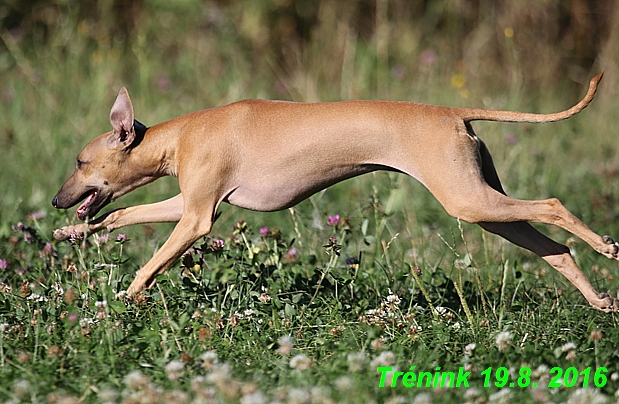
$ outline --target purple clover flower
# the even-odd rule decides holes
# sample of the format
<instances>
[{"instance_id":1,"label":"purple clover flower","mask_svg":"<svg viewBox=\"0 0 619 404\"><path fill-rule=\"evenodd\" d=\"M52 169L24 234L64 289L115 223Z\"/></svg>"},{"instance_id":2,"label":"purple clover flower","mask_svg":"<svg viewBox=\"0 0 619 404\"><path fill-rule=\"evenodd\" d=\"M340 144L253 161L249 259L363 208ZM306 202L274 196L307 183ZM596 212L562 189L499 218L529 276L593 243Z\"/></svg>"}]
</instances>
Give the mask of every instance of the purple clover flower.
<instances>
[{"instance_id":1,"label":"purple clover flower","mask_svg":"<svg viewBox=\"0 0 619 404\"><path fill-rule=\"evenodd\" d=\"M221 239L215 239L211 241L211 245L210 246L213 251L220 251L224 249L225 245L225 241Z\"/></svg>"},{"instance_id":2,"label":"purple clover flower","mask_svg":"<svg viewBox=\"0 0 619 404\"><path fill-rule=\"evenodd\" d=\"M341 219L339 214L337 214L328 217L327 224L329 226L337 226L340 222Z\"/></svg>"},{"instance_id":3,"label":"purple clover flower","mask_svg":"<svg viewBox=\"0 0 619 404\"><path fill-rule=\"evenodd\" d=\"M298 254L298 250L294 247L291 247L286 253L284 257L285 261L288 262L296 262Z\"/></svg>"},{"instance_id":4,"label":"purple clover flower","mask_svg":"<svg viewBox=\"0 0 619 404\"><path fill-rule=\"evenodd\" d=\"M42 258L49 257L57 255L56 254L51 243L50 242L46 242L43 248L40 252L40 257Z\"/></svg>"},{"instance_id":5,"label":"purple clover flower","mask_svg":"<svg viewBox=\"0 0 619 404\"><path fill-rule=\"evenodd\" d=\"M74 230L72 231L71 231L69 239L71 243L77 244L84 240L84 235L83 233L79 233Z\"/></svg>"},{"instance_id":6,"label":"purple clover flower","mask_svg":"<svg viewBox=\"0 0 619 404\"><path fill-rule=\"evenodd\" d=\"M105 234L98 235L97 238L97 243L100 245L102 245L108 242L110 234L108 233L103 233Z\"/></svg>"},{"instance_id":7,"label":"purple clover flower","mask_svg":"<svg viewBox=\"0 0 619 404\"><path fill-rule=\"evenodd\" d=\"M27 217L28 219L33 221L40 220L46 217L46 213L42 211L33 211L35 212L31 212Z\"/></svg>"}]
</instances>

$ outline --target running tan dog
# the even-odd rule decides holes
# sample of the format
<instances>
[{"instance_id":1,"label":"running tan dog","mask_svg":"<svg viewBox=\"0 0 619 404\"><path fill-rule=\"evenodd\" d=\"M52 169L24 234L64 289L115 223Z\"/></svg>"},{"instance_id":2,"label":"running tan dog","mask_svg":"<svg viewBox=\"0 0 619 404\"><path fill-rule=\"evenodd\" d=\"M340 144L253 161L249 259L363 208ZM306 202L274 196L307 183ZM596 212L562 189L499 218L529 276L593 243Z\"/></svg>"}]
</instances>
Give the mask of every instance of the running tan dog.
<instances>
[{"instance_id":1,"label":"running tan dog","mask_svg":"<svg viewBox=\"0 0 619 404\"><path fill-rule=\"evenodd\" d=\"M181 194L163 202L115 210L87 223L64 227L53 232L57 240L67 239L72 232L90 234L105 229L109 231L128 225L157 222L178 222L167 242L138 273L127 291L132 295L152 285L154 275L162 273L197 240L210 232L218 206L222 202L257 211L272 211L291 207L316 192L345 179L376 170L398 171L414 177L426 186L452 216L473 223L539 255L574 284L593 307L607 312L619 310L619 301L596 291L571 257L568 248L545 237L526 222L531 221L557 225L579 237L608 258L619 260L619 245L609 237L600 237L569 212L557 199L534 201L515 200L505 195L486 146L475 134L469 122L477 120L542 123L567 119L585 108L593 98L602 74L594 78L584 99L570 109L560 113L543 114L440 107L407 102L359 101L309 104L277 101L249 100L193 113L147 128L135 121L133 107L126 89L121 89L109 115L113 131L99 136L88 144L78 157L76 171L53 199L53 207L67 209L86 199L77 209L78 219L93 218L105 205L132 190L167 175L178 176Z\"/></svg>"}]
</instances>

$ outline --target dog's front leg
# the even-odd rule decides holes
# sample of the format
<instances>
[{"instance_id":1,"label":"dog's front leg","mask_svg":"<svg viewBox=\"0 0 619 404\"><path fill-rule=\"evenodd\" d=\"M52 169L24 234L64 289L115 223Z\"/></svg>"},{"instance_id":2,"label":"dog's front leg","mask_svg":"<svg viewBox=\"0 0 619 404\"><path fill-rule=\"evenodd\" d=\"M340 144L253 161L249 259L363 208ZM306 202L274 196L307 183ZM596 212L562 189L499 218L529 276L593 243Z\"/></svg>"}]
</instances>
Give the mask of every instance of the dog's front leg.
<instances>
[{"instance_id":1,"label":"dog's front leg","mask_svg":"<svg viewBox=\"0 0 619 404\"><path fill-rule=\"evenodd\" d=\"M196 241L201 237L209 233L212 226L212 220L198 217L194 215L184 215L179 222L173 231L170 237L147 264L139 271L136 277L127 290L128 294L132 296L152 285L154 276L162 273L166 270Z\"/></svg>"},{"instance_id":2,"label":"dog's front leg","mask_svg":"<svg viewBox=\"0 0 619 404\"><path fill-rule=\"evenodd\" d=\"M66 240L70 238L72 234L83 235L87 236L102 230L112 231L121 227L138 224L168 222L177 222L181 219L184 205L182 195L180 194L167 200L151 204L143 205L118 209L101 216L89 223L80 224L63 227L54 231L54 237L58 240Z\"/></svg>"}]
</instances>

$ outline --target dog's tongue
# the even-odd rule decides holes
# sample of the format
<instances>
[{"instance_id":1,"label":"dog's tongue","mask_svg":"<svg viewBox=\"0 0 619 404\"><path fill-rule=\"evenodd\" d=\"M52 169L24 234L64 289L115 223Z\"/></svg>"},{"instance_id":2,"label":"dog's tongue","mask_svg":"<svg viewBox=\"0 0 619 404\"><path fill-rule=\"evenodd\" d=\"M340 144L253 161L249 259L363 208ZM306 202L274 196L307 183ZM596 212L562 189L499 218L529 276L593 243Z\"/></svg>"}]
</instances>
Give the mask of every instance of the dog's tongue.
<instances>
[{"instance_id":1,"label":"dog's tongue","mask_svg":"<svg viewBox=\"0 0 619 404\"><path fill-rule=\"evenodd\" d=\"M77 210L77 215L80 220L84 220L86 216L88 209L89 206L93 201L96 195L96 191L92 191L83 203L81 204Z\"/></svg>"}]
</instances>

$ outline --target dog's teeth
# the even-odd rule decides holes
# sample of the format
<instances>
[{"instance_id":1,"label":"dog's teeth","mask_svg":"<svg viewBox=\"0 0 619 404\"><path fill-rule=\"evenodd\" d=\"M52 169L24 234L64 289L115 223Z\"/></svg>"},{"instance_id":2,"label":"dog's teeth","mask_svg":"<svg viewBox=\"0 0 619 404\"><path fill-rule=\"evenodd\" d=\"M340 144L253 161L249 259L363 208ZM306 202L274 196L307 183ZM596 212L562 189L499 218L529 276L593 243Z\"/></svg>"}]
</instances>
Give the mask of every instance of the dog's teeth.
<instances>
[{"instance_id":1,"label":"dog's teeth","mask_svg":"<svg viewBox=\"0 0 619 404\"><path fill-rule=\"evenodd\" d=\"M606 235L604 236L603 237L603 241L607 244L615 244L615 242L611 236Z\"/></svg>"}]
</instances>

